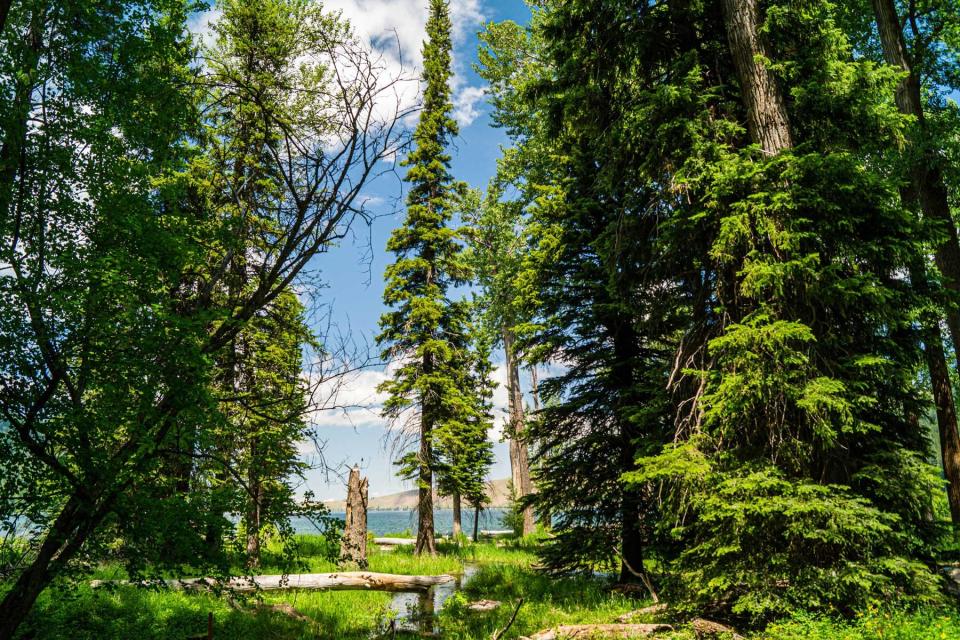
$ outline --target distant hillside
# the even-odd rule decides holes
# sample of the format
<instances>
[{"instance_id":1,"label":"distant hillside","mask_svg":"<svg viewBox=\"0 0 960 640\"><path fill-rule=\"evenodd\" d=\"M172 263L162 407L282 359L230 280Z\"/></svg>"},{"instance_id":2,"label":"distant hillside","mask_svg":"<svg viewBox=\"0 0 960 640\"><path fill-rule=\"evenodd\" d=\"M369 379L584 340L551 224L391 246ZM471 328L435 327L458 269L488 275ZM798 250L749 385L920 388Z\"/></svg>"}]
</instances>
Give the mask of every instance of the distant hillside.
<instances>
[{"instance_id":1,"label":"distant hillside","mask_svg":"<svg viewBox=\"0 0 960 640\"><path fill-rule=\"evenodd\" d=\"M373 510L416 510L418 498L418 490L413 489L407 491L376 497L369 498L368 509ZM502 508L509 506L509 479L500 479L487 482L487 491L490 502L485 506ZM334 500L323 503L332 511L339 512L345 510L345 500ZM450 497L441 498L434 496L435 506L440 509L450 509L452 505ZM468 508L464 504L464 509Z\"/></svg>"}]
</instances>

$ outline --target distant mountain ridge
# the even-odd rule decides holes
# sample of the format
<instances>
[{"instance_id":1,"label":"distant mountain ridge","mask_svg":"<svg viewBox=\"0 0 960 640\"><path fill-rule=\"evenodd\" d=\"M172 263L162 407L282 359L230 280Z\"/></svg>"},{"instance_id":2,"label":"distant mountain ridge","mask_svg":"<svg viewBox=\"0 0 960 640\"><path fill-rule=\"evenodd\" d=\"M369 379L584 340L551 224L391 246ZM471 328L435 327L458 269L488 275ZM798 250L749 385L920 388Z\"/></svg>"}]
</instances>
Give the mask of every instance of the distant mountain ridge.
<instances>
[{"instance_id":1,"label":"distant mountain ridge","mask_svg":"<svg viewBox=\"0 0 960 640\"><path fill-rule=\"evenodd\" d=\"M418 500L418 489L414 489L377 497L369 497L368 504L368 510L412 510L417 508ZM496 508L503 508L509 506L510 498L510 479L499 479L487 482L487 494L490 501L484 506ZM342 512L345 508L345 500L328 500L323 503L333 512ZM435 493L434 500L435 508L444 509L452 509L452 500L448 497L440 498ZM465 503L463 507L465 511L468 507Z\"/></svg>"}]
</instances>

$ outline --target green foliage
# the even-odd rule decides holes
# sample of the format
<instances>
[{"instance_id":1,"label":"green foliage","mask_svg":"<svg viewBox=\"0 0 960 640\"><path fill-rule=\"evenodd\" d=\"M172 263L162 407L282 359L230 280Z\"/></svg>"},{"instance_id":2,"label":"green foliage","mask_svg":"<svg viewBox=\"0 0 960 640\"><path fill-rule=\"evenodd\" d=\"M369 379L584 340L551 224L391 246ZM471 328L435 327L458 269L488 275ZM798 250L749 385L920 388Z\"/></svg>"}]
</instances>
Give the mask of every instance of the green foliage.
<instances>
[{"instance_id":1,"label":"green foliage","mask_svg":"<svg viewBox=\"0 0 960 640\"><path fill-rule=\"evenodd\" d=\"M460 187L449 172L450 158L447 147L459 130L451 115L451 25L447 1L431 0L424 54L424 105L413 137L415 148L402 163L408 168L405 180L410 184L405 222L393 231L386 247L398 257L386 270L384 303L393 309L382 315L377 343L383 348L382 358L397 365L393 377L378 388L389 395L383 407L385 418L417 426L421 450L407 453L398 462L402 474L433 490L432 472L439 472L439 491L481 501L483 476L492 456L486 436L488 397L486 375L490 350L480 346L472 352L468 302L448 298L449 288L465 283L468 273L457 231L450 226Z\"/></svg>"}]
</instances>

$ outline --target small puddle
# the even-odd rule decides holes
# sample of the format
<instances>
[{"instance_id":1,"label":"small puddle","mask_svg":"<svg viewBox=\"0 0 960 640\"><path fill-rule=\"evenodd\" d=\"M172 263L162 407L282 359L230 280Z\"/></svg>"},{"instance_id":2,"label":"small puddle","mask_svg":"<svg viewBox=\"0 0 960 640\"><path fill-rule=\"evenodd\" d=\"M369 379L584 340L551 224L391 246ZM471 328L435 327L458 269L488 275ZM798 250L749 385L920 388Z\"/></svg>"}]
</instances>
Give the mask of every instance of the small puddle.
<instances>
[{"instance_id":1,"label":"small puddle","mask_svg":"<svg viewBox=\"0 0 960 640\"><path fill-rule=\"evenodd\" d=\"M447 599L463 588L478 571L478 565L465 562L462 574L456 575L453 582L438 585L423 593L398 593L394 595L389 607L390 611L394 612L397 631L413 632L423 636L429 636L436 635L438 631L436 624L437 613L441 610Z\"/></svg>"}]
</instances>

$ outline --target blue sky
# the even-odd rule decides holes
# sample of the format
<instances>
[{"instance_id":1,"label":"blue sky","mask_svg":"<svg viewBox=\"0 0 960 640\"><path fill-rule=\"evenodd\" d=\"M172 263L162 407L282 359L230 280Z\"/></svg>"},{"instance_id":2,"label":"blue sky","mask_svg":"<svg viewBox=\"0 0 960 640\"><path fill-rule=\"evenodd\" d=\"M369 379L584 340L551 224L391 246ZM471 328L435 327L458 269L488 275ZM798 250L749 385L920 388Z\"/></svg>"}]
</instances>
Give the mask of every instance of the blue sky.
<instances>
[{"instance_id":1,"label":"blue sky","mask_svg":"<svg viewBox=\"0 0 960 640\"><path fill-rule=\"evenodd\" d=\"M327 286L320 294L321 302L331 305L333 322L343 330L349 329L355 341L372 346L379 318L384 309L382 304L383 272L392 257L384 250L390 231L403 220L403 185L399 173L382 177L368 188L369 209L379 216L369 229L358 227L356 237L317 259L312 266L319 271ZM452 150L454 175L476 187L484 187L492 175L501 145L507 141L502 132L490 126L487 106L482 95L482 82L472 69L478 43L476 34L485 22L510 19L525 23L530 12L522 0L452 0L451 5L455 29L455 59L454 100L462 130ZM317 434L324 443L323 454L327 464L361 464L370 480L370 495L386 494L412 487L395 477L385 421L379 417L374 389L385 373L376 368L350 377L343 395L344 402L368 405L366 409L327 412L317 416ZM377 45L392 40L394 50L399 42L406 65L419 63L419 50L426 13L426 0L330 0L324 5L342 10L357 31ZM340 478L328 477L319 470L308 473L306 487L322 498L339 498L344 489ZM491 472L491 479L509 476L509 465L505 443L496 443L497 462ZM504 406L506 395L501 388L494 400ZM308 460L315 459L310 445L303 447ZM493 358L502 362L500 353Z\"/></svg>"}]
</instances>

